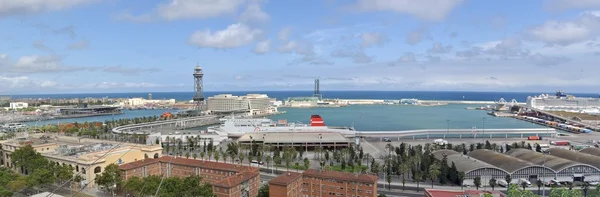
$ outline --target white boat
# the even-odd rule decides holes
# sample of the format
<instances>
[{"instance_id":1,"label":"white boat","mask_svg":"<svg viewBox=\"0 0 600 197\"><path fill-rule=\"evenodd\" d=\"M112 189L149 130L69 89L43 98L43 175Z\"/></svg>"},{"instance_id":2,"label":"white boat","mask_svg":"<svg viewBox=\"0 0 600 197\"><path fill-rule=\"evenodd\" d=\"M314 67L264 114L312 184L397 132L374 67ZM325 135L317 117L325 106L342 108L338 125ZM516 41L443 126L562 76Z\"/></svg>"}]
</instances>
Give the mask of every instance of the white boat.
<instances>
[{"instance_id":1,"label":"white boat","mask_svg":"<svg viewBox=\"0 0 600 197\"><path fill-rule=\"evenodd\" d=\"M207 131L218 132L216 133L224 132L231 136L240 136L247 133L260 132L329 132L333 132L345 134L354 134L355 132L354 127L336 127L326 126L322 118L318 115L311 115L310 124L297 123L293 122L289 123L285 120L280 120L276 122L270 119L260 118L262 119L240 118L234 118L236 117L221 119L222 123L218 126L209 127Z\"/></svg>"}]
</instances>

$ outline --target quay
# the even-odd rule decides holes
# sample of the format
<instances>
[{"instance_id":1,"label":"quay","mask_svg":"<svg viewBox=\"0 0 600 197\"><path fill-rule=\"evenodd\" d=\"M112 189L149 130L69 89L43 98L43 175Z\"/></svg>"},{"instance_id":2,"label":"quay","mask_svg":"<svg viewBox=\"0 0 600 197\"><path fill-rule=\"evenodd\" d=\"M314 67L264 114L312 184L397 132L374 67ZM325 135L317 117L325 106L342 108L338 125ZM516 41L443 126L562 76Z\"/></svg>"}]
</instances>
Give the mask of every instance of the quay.
<instances>
[{"instance_id":1,"label":"quay","mask_svg":"<svg viewBox=\"0 0 600 197\"><path fill-rule=\"evenodd\" d=\"M333 101L337 103L341 103L350 105L371 104L379 104L400 103L401 99L394 100L380 99L330 99ZM422 104L435 104L439 103L450 104L468 104L485 105L489 105L500 104L496 101L478 101L456 100L420 100L416 99L414 100ZM525 105L525 103L516 103L519 105Z\"/></svg>"},{"instance_id":2,"label":"quay","mask_svg":"<svg viewBox=\"0 0 600 197\"><path fill-rule=\"evenodd\" d=\"M529 136L552 137L559 135L556 129L544 128L523 128L521 129L429 129L415 130L393 131L357 131L356 136L363 138L380 138L381 141L384 138L411 139L417 139L444 138L442 139L451 138L457 138L461 139L466 138L524 138Z\"/></svg>"},{"instance_id":3,"label":"quay","mask_svg":"<svg viewBox=\"0 0 600 197\"><path fill-rule=\"evenodd\" d=\"M144 123L127 125L113 128L112 131L113 133L122 134L150 134L153 130L160 129L173 129L171 128L179 129L183 129L203 126L220 123L219 116L208 115L206 116L202 116L186 118L169 120L159 121Z\"/></svg>"}]
</instances>

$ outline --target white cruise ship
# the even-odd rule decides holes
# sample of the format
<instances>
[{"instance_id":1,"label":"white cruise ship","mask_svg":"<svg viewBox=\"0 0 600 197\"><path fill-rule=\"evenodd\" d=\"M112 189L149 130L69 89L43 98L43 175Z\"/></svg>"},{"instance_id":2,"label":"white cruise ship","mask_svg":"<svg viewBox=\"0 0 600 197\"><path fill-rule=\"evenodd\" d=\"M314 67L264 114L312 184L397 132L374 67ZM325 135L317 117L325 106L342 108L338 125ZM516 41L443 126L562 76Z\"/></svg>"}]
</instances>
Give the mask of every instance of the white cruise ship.
<instances>
[{"instance_id":1,"label":"white cruise ship","mask_svg":"<svg viewBox=\"0 0 600 197\"><path fill-rule=\"evenodd\" d=\"M553 96L547 94L543 94L538 96L532 97L527 97L527 106L531 108L550 111L569 111L576 112L597 111L600 107L600 98L592 98L576 97L569 95L567 95L561 91L557 91L555 95Z\"/></svg>"},{"instance_id":2,"label":"white cruise ship","mask_svg":"<svg viewBox=\"0 0 600 197\"><path fill-rule=\"evenodd\" d=\"M258 132L264 133L269 132L332 132L344 134L354 134L355 132L353 127L336 127L326 126L322 118L318 115L311 115L310 124L294 123L295 122L289 123L285 120L274 121L269 119L249 119L245 118L239 119L234 118L222 119L222 123L218 126L209 127L208 132L215 132L219 133L224 132L231 136L241 136L247 133Z\"/></svg>"}]
</instances>

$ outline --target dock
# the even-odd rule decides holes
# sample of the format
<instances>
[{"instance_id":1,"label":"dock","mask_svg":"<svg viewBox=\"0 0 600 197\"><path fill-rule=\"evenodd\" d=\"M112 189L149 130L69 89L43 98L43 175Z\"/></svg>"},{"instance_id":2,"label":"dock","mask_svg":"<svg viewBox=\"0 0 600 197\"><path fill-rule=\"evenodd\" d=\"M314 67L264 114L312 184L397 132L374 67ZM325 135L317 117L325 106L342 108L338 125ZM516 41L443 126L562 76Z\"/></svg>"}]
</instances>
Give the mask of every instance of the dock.
<instances>
[{"instance_id":1,"label":"dock","mask_svg":"<svg viewBox=\"0 0 600 197\"><path fill-rule=\"evenodd\" d=\"M367 138L378 138L382 139L385 138L410 139L451 138L457 138L461 139L466 138L524 138L529 136L552 137L556 136L558 133L556 129L546 128L522 128L516 129L512 128L504 129L483 129L480 128L476 129L429 129L415 130L393 131L361 131L356 133L356 136Z\"/></svg>"}]
</instances>

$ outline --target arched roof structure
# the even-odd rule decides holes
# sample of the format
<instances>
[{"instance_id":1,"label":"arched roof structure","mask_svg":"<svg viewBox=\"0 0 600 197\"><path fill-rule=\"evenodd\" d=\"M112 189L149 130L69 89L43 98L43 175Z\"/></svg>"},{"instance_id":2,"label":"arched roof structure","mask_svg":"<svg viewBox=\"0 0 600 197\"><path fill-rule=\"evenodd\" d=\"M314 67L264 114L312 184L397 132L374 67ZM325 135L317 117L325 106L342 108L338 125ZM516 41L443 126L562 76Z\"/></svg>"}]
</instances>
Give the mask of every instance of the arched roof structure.
<instances>
[{"instance_id":1,"label":"arched roof structure","mask_svg":"<svg viewBox=\"0 0 600 197\"><path fill-rule=\"evenodd\" d=\"M542 168L542 166L511 156L485 149L478 149L480 150L475 150L468 153L469 156L487 163L503 170L511 174L523 169L530 167L538 167Z\"/></svg>"},{"instance_id":2,"label":"arched roof structure","mask_svg":"<svg viewBox=\"0 0 600 197\"><path fill-rule=\"evenodd\" d=\"M600 157L576 151L566 150L568 149L556 148L551 148L546 151L550 153L550 155L581 163L590 165L600 169Z\"/></svg>"},{"instance_id":3,"label":"arched roof structure","mask_svg":"<svg viewBox=\"0 0 600 197\"><path fill-rule=\"evenodd\" d=\"M594 168L593 166L570 160L555 156L551 155L547 155L531 150L525 149L519 148L521 149L514 149L505 153L506 154L522 160L530 162L537 165L541 165L547 167L551 169L557 173L571 167L582 166L586 166Z\"/></svg>"},{"instance_id":4,"label":"arched roof structure","mask_svg":"<svg viewBox=\"0 0 600 197\"><path fill-rule=\"evenodd\" d=\"M589 148L582 149L580 152L596 156L600 156L600 148L592 147L587 147Z\"/></svg>"},{"instance_id":5,"label":"arched roof structure","mask_svg":"<svg viewBox=\"0 0 600 197\"><path fill-rule=\"evenodd\" d=\"M454 163L458 171L468 173L475 170L488 168L489 169L496 169L501 171L505 173L509 173L504 170L497 167L476 159L462 154L452 150L439 150L432 153L436 159L441 161L445 155L448 162L448 166L450 166Z\"/></svg>"}]
</instances>

